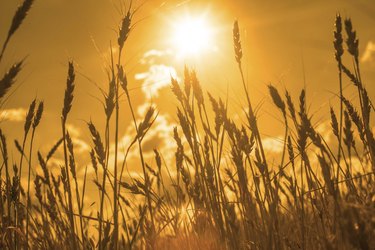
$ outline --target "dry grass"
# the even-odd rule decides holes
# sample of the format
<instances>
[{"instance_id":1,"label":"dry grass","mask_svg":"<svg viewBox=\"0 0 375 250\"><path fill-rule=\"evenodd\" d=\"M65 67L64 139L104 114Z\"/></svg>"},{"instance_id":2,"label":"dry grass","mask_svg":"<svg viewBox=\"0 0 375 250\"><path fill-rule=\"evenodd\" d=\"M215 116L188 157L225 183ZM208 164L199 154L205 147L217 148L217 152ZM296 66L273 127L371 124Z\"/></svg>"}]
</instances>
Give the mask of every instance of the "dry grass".
<instances>
[{"instance_id":1,"label":"dry grass","mask_svg":"<svg viewBox=\"0 0 375 250\"><path fill-rule=\"evenodd\" d=\"M195 71L185 67L183 84L172 78L171 87L178 101L177 114L179 125L172 131L176 147L174 167L167 166L162 159L162 152L154 150L156 167L151 167L144 157L143 142L157 118L155 107L150 107L139 123L129 92L125 68L120 59L125 43L133 29L132 20L134 12L130 6L121 22L118 34L118 59L113 56L109 70L108 93L104 93L105 130L103 136L91 120L87 125L92 138L91 166L85 168L84 180L78 180L77 169L81 167L75 156L74 143L66 126L69 113L73 107L75 80L74 62L69 62L65 94L61 116L61 136L45 157L38 151L37 156L41 171L31 180L34 137L41 121L44 107L43 102L33 101L26 116L22 143L15 141L20 161L10 161L7 136L0 130L1 167L0 172L0 248L17 249L206 249L371 249L374 245L375 218L374 199L375 141L370 117L373 107L361 77L358 56L358 40L350 19L343 20L337 14L334 33L334 53L338 66L340 107L338 118L334 109L326 110L331 118L332 133L338 141L330 146L313 125L312 119L307 110L307 93L303 89L299 96L299 103L295 104L291 95L286 91L284 97L273 85L269 85L270 96L284 120L285 131L283 150L276 168L270 168L258 125L243 73L240 29L237 20L233 27L234 56L241 75L247 105L244 109L247 120L243 123L234 122L227 111L229 103L204 93ZM122 107L130 109L136 133L127 147L122 165L118 167L119 114ZM16 12L0 58L0 62L10 38L20 26L33 1L25 0ZM0 99L13 86L23 64L22 60L9 69L0 81ZM137 148L143 177L126 176L125 169L128 153L133 147ZM342 79L345 75L351 81L360 101L358 108L342 94ZM65 161L58 172L51 172L49 161L61 146ZM98 203L96 207L85 200L87 185L94 185L98 191ZM354 62L353 70L342 64L344 55L352 58ZM110 161L110 144L115 141L115 161ZM92 168L94 177L93 183L87 178L88 168ZM28 175L26 188L20 180L25 171ZM126 100L123 104L119 98L124 92ZM35 188L35 196L30 195L31 188ZM27 163L27 172L21 168Z\"/></svg>"}]
</instances>

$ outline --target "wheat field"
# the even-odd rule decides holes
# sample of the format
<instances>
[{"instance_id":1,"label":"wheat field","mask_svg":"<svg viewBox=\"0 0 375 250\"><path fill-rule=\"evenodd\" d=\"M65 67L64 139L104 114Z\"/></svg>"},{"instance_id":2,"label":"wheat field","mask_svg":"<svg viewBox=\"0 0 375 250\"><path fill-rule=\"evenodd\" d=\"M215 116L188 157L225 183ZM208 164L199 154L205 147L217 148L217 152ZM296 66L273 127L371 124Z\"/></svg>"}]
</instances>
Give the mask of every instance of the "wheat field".
<instances>
[{"instance_id":1,"label":"wheat field","mask_svg":"<svg viewBox=\"0 0 375 250\"><path fill-rule=\"evenodd\" d=\"M237 68L240 81L231 83L239 85L244 94L242 111L244 119L235 119L229 110L232 103L228 99L206 92L195 69L186 64L181 78L170 75L169 91L174 95L176 126L169 133L174 152L163 152L155 148L151 154L145 151L145 141L159 119L157 106L150 104L140 115L134 103L127 67L120 58L127 53L127 42L137 31L137 22L133 19L138 9L130 3L123 15L116 33L117 38L112 44L117 53L111 51L107 82L101 98L103 120L86 120L84 128L90 136L89 164L82 163L68 123L71 111L76 108L77 62L70 60L66 63L66 72L65 92L61 93L60 126L49 128L59 134L59 138L47 152L41 152L35 145L35 139L45 131L38 129L44 118L44 102L39 98L33 100L29 105L22 130L17 132L21 139L9 138L1 128L5 123L0 123L0 249L323 249L375 249L375 142L372 114L374 107L362 77L359 56L359 40L351 19L332 12L332 52L336 66L337 92L334 101L337 105L325 110L330 120L329 133L335 140L328 140L317 128L313 115L309 113L308 91L301 86L298 97L287 90L280 90L272 84L268 85L269 96L274 104L273 112L280 117L283 125L282 149L276 159L271 157L265 148L258 117L262 112L253 98L246 74L240 19L232 24L232 37L227 37L233 48L232 54L226 56ZM4 110L8 97L17 98L17 78L27 65L28 58L17 60L10 67L4 64L8 46L14 39L14 33L23 32L22 25L31 10L35 0L23 0L14 14L7 34L2 34L3 42L0 58L0 95L0 108ZM126 119L131 122L133 131L126 145L121 143L120 117L125 109L131 113ZM139 172L135 175L129 171L128 158L135 153L140 166ZM343 93L343 81L349 81L356 97L355 102ZM59 168L51 168L51 162L55 154L63 156ZM166 163L164 154L172 154L173 162Z\"/></svg>"}]
</instances>

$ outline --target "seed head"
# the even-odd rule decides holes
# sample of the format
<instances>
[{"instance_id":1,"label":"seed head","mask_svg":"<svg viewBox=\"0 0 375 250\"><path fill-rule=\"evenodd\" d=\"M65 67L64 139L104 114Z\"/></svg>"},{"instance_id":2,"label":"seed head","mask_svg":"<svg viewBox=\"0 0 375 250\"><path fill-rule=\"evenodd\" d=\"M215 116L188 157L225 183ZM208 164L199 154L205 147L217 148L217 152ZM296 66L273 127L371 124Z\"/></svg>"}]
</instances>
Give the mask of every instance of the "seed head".
<instances>
[{"instance_id":1,"label":"seed head","mask_svg":"<svg viewBox=\"0 0 375 250\"><path fill-rule=\"evenodd\" d=\"M348 52L354 57L356 61L358 61L359 49L359 41L356 36L356 31L354 31L352 26L352 22L350 18L347 18L345 21L345 29L348 37L347 38L346 43L348 47Z\"/></svg>"},{"instance_id":2,"label":"seed head","mask_svg":"<svg viewBox=\"0 0 375 250\"><path fill-rule=\"evenodd\" d=\"M74 83L75 77L74 67L73 62L69 62L68 67L68 74L66 87L64 99L64 106L62 112L62 120L65 122L67 118L67 116L71 109L73 98L73 92L75 87Z\"/></svg>"},{"instance_id":3,"label":"seed head","mask_svg":"<svg viewBox=\"0 0 375 250\"><path fill-rule=\"evenodd\" d=\"M125 92L127 92L127 88L128 82L126 74L124 71L123 67L121 66L122 65L118 66L118 76L120 83L121 86Z\"/></svg>"},{"instance_id":4,"label":"seed head","mask_svg":"<svg viewBox=\"0 0 375 250\"><path fill-rule=\"evenodd\" d=\"M233 28L233 38L234 44L235 58L237 62L238 63L240 64L241 63L242 55L242 48L240 39L240 35L238 22L237 19L234 23Z\"/></svg>"},{"instance_id":5,"label":"seed head","mask_svg":"<svg viewBox=\"0 0 375 250\"><path fill-rule=\"evenodd\" d=\"M124 44L128 37L130 32L131 26L131 18L132 16L130 11L129 9L127 13L125 16L122 20L120 30L119 28L118 43L120 50L120 52L123 48Z\"/></svg>"},{"instance_id":6,"label":"seed head","mask_svg":"<svg viewBox=\"0 0 375 250\"><path fill-rule=\"evenodd\" d=\"M12 66L9 70L3 77L0 81L0 99L4 96L11 86L14 84L15 80L16 77L22 68L23 61L20 61Z\"/></svg>"},{"instance_id":7,"label":"seed head","mask_svg":"<svg viewBox=\"0 0 375 250\"><path fill-rule=\"evenodd\" d=\"M337 14L336 17L335 23L334 40L333 45L334 43L335 53L335 57L338 63L341 65L341 58L343 54L344 50L343 49L342 27L342 20L340 14Z\"/></svg>"},{"instance_id":8,"label":"seed head","mask_svg":"<svg viewBox=\"0 0 375 250\"><path fill-rule=\"evenodd\" d=\"M339 137L339 131L338 131L339 129L337 118L335 113L332 107L330 108L331 120L331 124L333 132L336 137Z\"/></svg>"},{"instance_id":9,"label":"seed head","mask_svg":"<svg viewBox=\"0 0 375 250\"><path fill-rule=\"evenodd\" d=\"M268 87L270 92L270 94L274 103L282 112L284 116L286 115L285 102L283 101L276 88L270 84Z\"/></svg>"},{"instance_id":10,"label":"seed head","mask_svg":"<svg viewBox=\"0 0 375 250\"><path fill-rule=\"evenodd\" d=\"M36 114L34 118L33 124L33 128L35 128L39 125L43 112L44 108L44 104L43 101L41 101L38 106Z\"/></svg>"},{"instance_id":11,"label":"seed head","mask_svg":"<svg viewBox=\"0 0 375 250\"><path fill-rule=\"evenodd\" d=\"M33 118L34 118L36 102L35 98L30 105L29 108L29 109L26 116L26 120L24 125L24 129L26 135L27 134L31 126Z\"/></svg>"}]
</instances>

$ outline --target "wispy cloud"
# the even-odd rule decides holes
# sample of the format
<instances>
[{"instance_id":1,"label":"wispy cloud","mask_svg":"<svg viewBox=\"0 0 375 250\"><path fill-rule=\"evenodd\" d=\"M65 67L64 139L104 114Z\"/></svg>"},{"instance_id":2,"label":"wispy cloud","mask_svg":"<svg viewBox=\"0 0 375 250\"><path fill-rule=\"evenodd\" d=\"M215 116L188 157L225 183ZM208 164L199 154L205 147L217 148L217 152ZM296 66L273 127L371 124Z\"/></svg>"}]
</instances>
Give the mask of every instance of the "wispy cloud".
<instances>
[{"instance_id":1,"label":"wispy cloud","mask_svg":"<svg viewBox=\"0 0 375 250\"><path fill-rule=\"evenodd\" d=\"M162 50L152 49L148 51L144 53L144 54L140 61L141 64L151 64L149 65L155 64L155 60L162 57L172 55L172 50L168 49L166 50Z\"/></svg>"},{"instance_id":2,"label":"wispy cloud","mask_svg":"<svg viewBox=\"0 0 375 250\"><path fill-rule=\"evenodd\" d=\"M66 127L67 130L72 137L77 137L81 135L81 130L79 128L72 124L67 124Z\"/></svg>"},{"instance_id":3,"label":"wispy cloud","mask_svg":"<svg viewBox=\"0 0 375 250\"><path fill-rule=\"evenodd\" d=\"M361 58L361 62L365 63L368 62L373 62L375 59L375 42L371 41L369 41L366 46L365 50Z\"/></svg>"},{"instance_id":4,"label":"wispy cloud","mask_svg":"<svg viewBox=\"0 0 375 250\"><path fill-rule=\"evenodd\" d=\"M88 153L89 152L91 148L89 144L81 138L81 132L80 128L72 124L67 124L66 126L69 133L71 137L73 142L75 154L76 153L80 155L84 153Z\"/></svg>"},{"instance_id":5,"label":"wispy cloud","mask_svg":"<svg viewBox=\"0 0 375 250\"><path fill-rule=\"evenodd\" d=\"M23 108L18 108L14 109L6 109L1 111L0 116L0 120L3 121L20 122L25 121L27 110Z\"/></svg>"},{"instance_id":6,"label":"wispy cloud","mask_svg":"<svg viewBox=\"0 0 375 250\"><path fill-rule=\"evenodd\" d=\"M327 121L322 122L316 127L316 131L323 137L326 143L330 143L332 140L333 136L331 122L330 120L325 120Z\"/></svg>"},{"instance_id":7,"label":"wispy cloud","mask_svg":"<svg viewBox=\"0 0 375 250\"><path fill-rule=\"evenodd\" d=\"M265 137L267 138L262 139L262 141L264 148L267 152L274 153L278 153L282 152L283 148L283 138L279 137L275 138L271 137Z\"/></svg>"},{"instance_id":8,"label":"wispy cloud","mask_svg":"<svg viewBox=\"0 0 375 250\"><path fill-rule=\"evenodd\" d=\"M167 65L160 64L158 65L151 65L148 70L147 72L139 73L135 75L135 79L143 81L142 88L143 92L144 92L147 98L156 97L158 97L160 89L164 88L170 85L171 76L172 77L176 78L177 74L175 68Z\"/></svg>"}]
</instances>

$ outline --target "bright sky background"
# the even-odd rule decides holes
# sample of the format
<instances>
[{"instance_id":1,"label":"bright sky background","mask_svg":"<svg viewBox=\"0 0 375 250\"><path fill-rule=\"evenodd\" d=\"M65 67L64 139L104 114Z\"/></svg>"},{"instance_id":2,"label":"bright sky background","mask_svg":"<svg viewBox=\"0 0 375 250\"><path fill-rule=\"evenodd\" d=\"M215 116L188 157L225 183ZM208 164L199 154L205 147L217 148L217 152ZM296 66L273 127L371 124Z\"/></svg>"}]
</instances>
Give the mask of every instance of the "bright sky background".
<instances>
[{"instance_id":1,"label":"bright sky background","mask_svg":"<svg viewBox=\"0 0 375 250\"><path fill-rule=\"evenodd\" d=\"M368 88L370 97L374 99L375 58L375 6L372 0L343 1L335 0L300 1L216 0L207 1L191 0L143 1L134 1L134 6L141 6L134 19L137 24L125 47L123 60L129 79L129 86L133 100L141 112L145 102L155 104L160 113L155 132L145 146L149 149L157 147L168 151L168 146L162 139L172 135L172 126L175 121L176 101L170 90L169 81L170 75L182 78L184 63L188 64L197 70L203 89L223 98L228 94L232 117L240 114L245 102L232 46L232 26L235 19L239 20L244 51L244 68L254 105L260 105L259 119L262 135L269 140L282 134L278 120L281 116L272 105L267 90L267 84L272 83L282 91L287 88L296 100L301 89L306 84L308 101L315 122L326 122L330 103L337 106L338 83L332 43L335 13L339 12L345 17L351 17L360 40L360 50L363 78ZM92 119L102 130L104 125L103 110L98 99L102 99L99 87L106 89L108 82L105 70L108 65L109 47L117 41L116 33L121 16L121 0L36 0L28 17L12 40L0 69L1 74L16 60L27 56L26 65L18 79L17 89L6 105L8 121L3 121L0 125L6 132L9 138L21 140L23 123L20 117L25 113L24 109L36 97L45 101L45 113L37 139L37 148L45 152L60 136L60 115L66 81L67 61L73 58L77 71L75 98L69 120L70 127L84 154L88 148L89 134L84 122ZM186 48L176 47L176 33L182 20L197 18L199 26L209 26L210 37L208 43L200 44L205 51L190 51ZM0 4L0 43L4 39L18 1L4 0ZM121 134L126 142L129 131L130 115L127 106L123 105L121 116ZM344 91L348 97L352 97L353 87ZM198 40L189 40L187 44L202 42Z\"/></svg>"}]
</instances>

